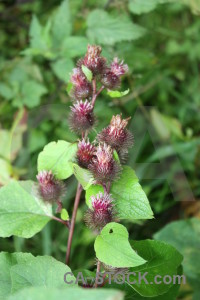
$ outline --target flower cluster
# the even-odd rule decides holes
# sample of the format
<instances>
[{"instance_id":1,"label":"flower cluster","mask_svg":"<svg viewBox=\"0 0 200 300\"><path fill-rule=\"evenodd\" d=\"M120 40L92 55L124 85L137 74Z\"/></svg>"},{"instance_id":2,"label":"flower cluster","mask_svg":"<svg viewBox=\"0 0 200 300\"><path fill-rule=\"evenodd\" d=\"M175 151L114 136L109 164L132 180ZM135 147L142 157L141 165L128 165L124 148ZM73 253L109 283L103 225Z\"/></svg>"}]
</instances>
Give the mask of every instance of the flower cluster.
<instances>
[{"instance_id":1,"label":"flower cluster","mask_svg":"<svg viewBox=\"0 0 200 300\"><path fill-rule=\"evenodd\" d=\"M107 63L106 58L102 56L102 50L100 46L92 45L88 45L87 51L84 57L79 60L76 67L73 71L71 78L72 88L70 92L73 102L69 119L71 130L81 136L81 140L79 140L77 149L76 160L79 166L87 169L92 173L95 183L104 187L104 194L100 193L96 196L91 197L92 207L86 212L85 219L88 226L95 230L100 230L108 223L115 219L114 206L114 201L111 197L110 192L111 183L119 178L122 169L120 164L114 157L114 150L118 152L119 157L123 158L128 149L133 143L133 139L132 134L128 131L127 127L129 119L122 119L121 115L113 116L109 126L103 129L98 135L94 143L91 144L87 136L94 126L96 122L94 111L94 106L96 99L100 92L104 89L114 90L120 87L121 83L121 77L128 72L128 66L117 58L114 58L110 65ZM92 82L89 81L87 75L84 70L87 68L92 72Z\"/></svg>"},{"instance_id":2,"label":"flower cluster","mask_svg":"<svg viewBox=\"0 0 200 300\"><path fill-rule=\"evenodd\" d=\"M90 166L89 164L89 168L92 172L95 179L98 184L106 184L107 182L111 182L117 179L119 176L121 169L121 167L119 163L114 160L113 155L113 149L108 145L104 143L105 144L99 144L95 153L95 156L92 160Z\"/></svg>"},{"instance_id":3,"label":"flower cluster","mask_svg":"<svg viewBox=\"0 0 200 300\"><path fill-rule=\"evenodd\" d=\"M40 171L36 177L38 181L39 186L38 187L39 194L42 199L47 202L52 203L56 203L60 204L61 199L65 192L65 188L63 182L56 179L55 178L51 171L47 171L43 170L45 171Z\"/></svg>"},{"instance_id":4,"label":"flower cluster","mask_svg":"<svg viewBox=\"0 0 200 300\"><path fill-rule=\"evenodd\" d=\"M94 230L100 231L106 224L115 220L115 216L113 208L114 204L110 194L104 193L103 195L101 192L95 196L92 196L91 199L92 208L87 211L85 215L85 221L88 227Z\"/></svg>"},{"instance_id":5,"label":"flower cluster","mask_svg":"<svg viewBox=\"0 0 200 300\"><path fill-rule=\"evenodd\" d=\"M128 148L130 148L133 144L133 136L131 132L126 128L129 120L131 118L123 119L122 119L121 115L117 115L112 117L111 121L108 127L104 128L98 135L98 140L101 142L105 142L117 151L119 156L123 161L125 153L128 153Z\"/></svg>"}]
</instances>

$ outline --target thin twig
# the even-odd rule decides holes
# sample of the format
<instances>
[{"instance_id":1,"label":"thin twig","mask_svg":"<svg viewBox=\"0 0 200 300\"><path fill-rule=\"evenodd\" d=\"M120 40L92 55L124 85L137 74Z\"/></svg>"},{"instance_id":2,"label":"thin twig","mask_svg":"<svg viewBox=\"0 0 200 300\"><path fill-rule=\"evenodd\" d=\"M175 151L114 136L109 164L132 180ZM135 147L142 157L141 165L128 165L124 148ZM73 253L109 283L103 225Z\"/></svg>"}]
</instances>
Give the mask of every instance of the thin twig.
<instances>
[{"instance_id":1,"label":"thin twig","mask_svg":"<svg viewBox=\"0 0 200 300\"><path fill-rule=\"evenodd\" d=\"M95 288L99 287L98 286L97 278L99 273L100 273L101 267L101 263L98 259L97 265L96 276L95 284Z\"/></svg>"},{"instance_id":2,"label":"thin twig","mask_svg":"<svg viewBox=\"0 0 200 300\"><path fill-rule=\"evenodd\" d=\"M59 222L60 223L64 224L66 227L70 228L70 224L69 221L65 221L61 219L54 216L51 216L52 219Z\"/></svg>"},{"instance_id":3,"label":"thin twig","mask_svg":"<svg viewBox=\"0 0 200 300\"><path fill-rule=\"evenodd\" d=\"M83 189L80 183L78 183L74 205L72 217L71 222L69 233L67 248L66 257L66 262L67 266L69 264L71 248L73 236L75 224L76 217L81 195Z\"/></svg>"}]
</instances>

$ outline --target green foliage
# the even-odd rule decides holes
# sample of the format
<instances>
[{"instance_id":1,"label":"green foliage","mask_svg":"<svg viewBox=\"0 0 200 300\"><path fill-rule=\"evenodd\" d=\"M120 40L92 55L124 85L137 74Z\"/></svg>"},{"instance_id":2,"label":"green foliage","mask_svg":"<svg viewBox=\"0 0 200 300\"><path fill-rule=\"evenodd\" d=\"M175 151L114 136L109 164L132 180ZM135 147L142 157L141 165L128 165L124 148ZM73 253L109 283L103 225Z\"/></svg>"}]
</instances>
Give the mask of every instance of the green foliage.
<instances>
[{"instance_id":1,"label":"green foliage","mask_svg":"<svg viewBox=\"0 0 200 300\"><path fill-rule=\"evenodd\" d=\"M65 179L69 177L73 174L73 171L71 165L71 160L73 160L76 154L77 148L77 144L75 143L72 144L68 142L60 140L56 143L57 142L52 142L48 144L45 146L43 151L39 154L38 161L38 171L47 170L51 170L54 175L59 179Z\"/></svg>"},{"instance_id":2,"label":"green foliage","mask_svg":"<svg viewBox=\"0 0 200 300\"><path fill-rule=\"evenodd\" d=\"M112 98L120 98L128 94L129 93L129 89L126 90L122 92L118 91L108 91L107 94Z\"/></svg>"},{"instance_id":3,"label":"green foliage","mask_svg":"<svg viewBox=\"0 0 200 300\"><path fill-rule=\"evenodd\" d=\"M149 219L153 218L153 213L150 206L146 195L142 188L134 171L128 166L124 166L120 179L114 182L111 187L111 193L114 200L116 210L118 215L120 219L136 220L143 219ZM91 186L86 192L86 202L90 207L90 199L91 195L96 195L99 191L104 192L100 186Z\"/></svg>"},{"instance_id":4,"label":"green foliage","mask_svg":"<svg viewBox=\"0 0 200 300\"><path fill-rule=\"evenodd\" d=\"M119 292L112 290L107 290L101 289L95 290L76 288L69 288L66 290L51 288L47 289L44 287L39 287L37 288L32 288L23 290L16 294L9 297L8 299L11 300L27 300L27 298L31 300L36 300L34 299L43 300L47 299L52 300L56 300L59 298L69 300L75 300L79 299L84 300L92 300L94 299L99 300L103 299L108 300L123 300L123 294Z\"/></svg>"},{"instance_id":5,"label":"green foliage","mask_svg":"<svg viewBox=\"0 0 200 300\"><path fill-rule=\"evenodd\" d=\"M78 181L80 182L83 188L84 189L86 190L93 184L94 180L94 179L90 171L86 169L82 168L81 167L74 163L72 163L73 172Z\"/></svg>"},{"instance_id":6,"label":"green foliage","mask_svg":"<svg viewBox=\"0 0 200 300\"><path fill-rule=\"evenodd\" d=\"M0 189L0 200L1 204L0 211L0 237L9 237L13 235L26 238L30 238L42 229L52 217L52 209L50 205L46 204L36 195L36 191L34 189L34 185L32 181L25 181L19 182L13 181L6 186Z\"/></svg>"},{"instance_id":7,"label":"green foliage","mask_svg":"<svg viewBox=\"0 0 200 300\"><path fill-rule=\"evenodd\" d=\"M69 219L69 215L66 209L63 208L61 211L61 219L65 221L68 221Z\"/></svg>"},{"instance_id":8,"label":"green foliage","mask_svg":"<svg viewBox=\"0 0 200 300\"><path fill-rule=\"evenodd\" d=\"M135 267L141 265L143 265L146 261L135 252L131 247L128 240L128 231L123 225L112 222L104 227L99 236L96 238L94 246L95 247L96 257L102 262L108 265L115 267Z\"/></svg>"},{"instance_id":9,"label":"green foliage","mask_svg":"<svg viewBox=\"0 0 200 300\"><path fill-rule=\"evenodd\" d=\"M86 77L89 82L91 82L93 77L93 75L90 69L89 70L86 66L82 65L81 68Z\"/></svg>"},{"instance_id":10,"label":"green foliage","mask_svg":"<svg viewBox=\"0 0 200 300\"><path fill-rule=\"evenodd\" d=\"M182 254L184 258L183 263L184 272L189 282L194 288L193 289L198 291L200 282L200 264L197 258L199 254L200 242L200 221L196 218L192 218L192 219L173 222L169 224L154 235L155 239L162 240L172 245Z\"/></svg>"},{"instance_id":11,"label":"green foliage","mask_svg":"<svg viewBox=\"0 0 200 300\"><path fill-rule=\"evenodd\" d=\"M87 22L88 27L87 34L91 41L96 43L108 45L112 45L118 42L135 40L141 37L145 32L143 28L137 25L132 23L130 19L126 16L122 16L122 18L117 17L113 17L103 10L98 9L90 13L88 17Z\"/></svg>"}]
</instances>

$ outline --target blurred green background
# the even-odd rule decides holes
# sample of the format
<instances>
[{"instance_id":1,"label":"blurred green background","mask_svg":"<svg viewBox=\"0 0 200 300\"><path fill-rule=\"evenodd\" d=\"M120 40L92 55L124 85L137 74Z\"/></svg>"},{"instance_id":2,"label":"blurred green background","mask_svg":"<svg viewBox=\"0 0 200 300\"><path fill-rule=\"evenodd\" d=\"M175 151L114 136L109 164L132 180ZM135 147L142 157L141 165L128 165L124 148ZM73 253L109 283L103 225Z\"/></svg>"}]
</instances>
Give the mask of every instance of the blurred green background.
<instances>
[{"instance_id":1,"label":"blurred green background","mask_svg":"<svg viewBox=\"0 0 200 300\"><path fill-rule=\"evenodd\" d=\"M187 285L181 288L179 299L200 299L200 220L200 188L199 184L200 170L200 4L199 0L168 1L164 0L98 0L94 1L74 0L51 0L47 1L15 0L11 1L0 1L0 177L0 185L5 185L12 179L35 179L37 172L37 155L48 142L60 139L75 141L78 137L70 132L67 121L71 102L66 90L71 71L78 59L85 54L88 43L100 44L109 62L116 55L129 65L130 72L123 80L121 90L130 89L130 93L122 98L112 99L104 92L96 103L95 112L98 118L97 130L91 134L91 140L100 129L108 124L113 114L122 113L123 117L131 116L130 130L134 133L135 144L130 153L128 163L134 168L149 199L156 218L150 221L126 224L132 239L152 238L154 234L161 230L155 237L168 241L180 250L185 256L183 267L188 279ZM0 240L0 251L16 251L31 252L35 255L51 254L59 260L64 261L68 233L62 225L51 222L39 234L28 240L15 237ZM78 213L72 251L72 269L81 268L93 269L95 260L93 246L95 236L81 223L86 206L83 198ZM71 178L66 181L68 191L64 204L71 214L76 184L76 180Z\"/></svg>"}]
</instances>

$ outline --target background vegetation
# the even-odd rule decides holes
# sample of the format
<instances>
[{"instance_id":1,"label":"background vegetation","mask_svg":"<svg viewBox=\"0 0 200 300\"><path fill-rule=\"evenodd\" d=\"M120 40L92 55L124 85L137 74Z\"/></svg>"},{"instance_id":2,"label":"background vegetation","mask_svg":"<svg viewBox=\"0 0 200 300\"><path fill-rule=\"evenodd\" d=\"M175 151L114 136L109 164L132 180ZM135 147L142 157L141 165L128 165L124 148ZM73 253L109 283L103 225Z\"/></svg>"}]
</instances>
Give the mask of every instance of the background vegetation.
<instances>
[{"instance_id":1,"label":"background vegetation","mask_svg":"<svg viewBox=\"0 0 200 300\"><path fill-rule=\"evenodd\" d=\"M109 60L115 55L124 60L130 67L129 75L123 81L122 90L130 89L130 93L121 99L110 99L106 93L95 103L98 120L97 131L108 124L113 114L122 112L123 116L132 116L131 128L135 137L135 144L129 155L129 164L135 169L148 196L156 219L142 223L126 224L132 239L154 238L164 240L175 246L184 256L183 268L188 280L186 285L181 288L179 299L200 299L200 260L199 256L200 242L200 205L198 200L200 195L199 179L200 157L200 79L199 75L200 61L200 2L196 0L171 1L163 0L131 0L127 1L117 0L86 1L80 0L51 0L47 1L15 0L11 1L0 1L0 79L0 185L6 185L12 178L21 179L35 179L37 171L37 156L47 142L63 139L75 141L77 137L70 132L67 121L70 103L70 99L66 90L68 80L75 61L84 54L88 43L96 43L102 46L104 54ZM49 223L42 232L27 240L15 237L0 240L0 251L13 251L31 252L35 255L51 254L59 260L64 261L68 232L59 224ZM83 198L78 214L73 243L72 262L72 270L80 267L93 269L94 264L94 255L93 244L95 237L81 222L86 206ZM68 191L64 206L71 212L76 185L75 179L68 179L67 183Z\"/></svg>"}]
</instances>

